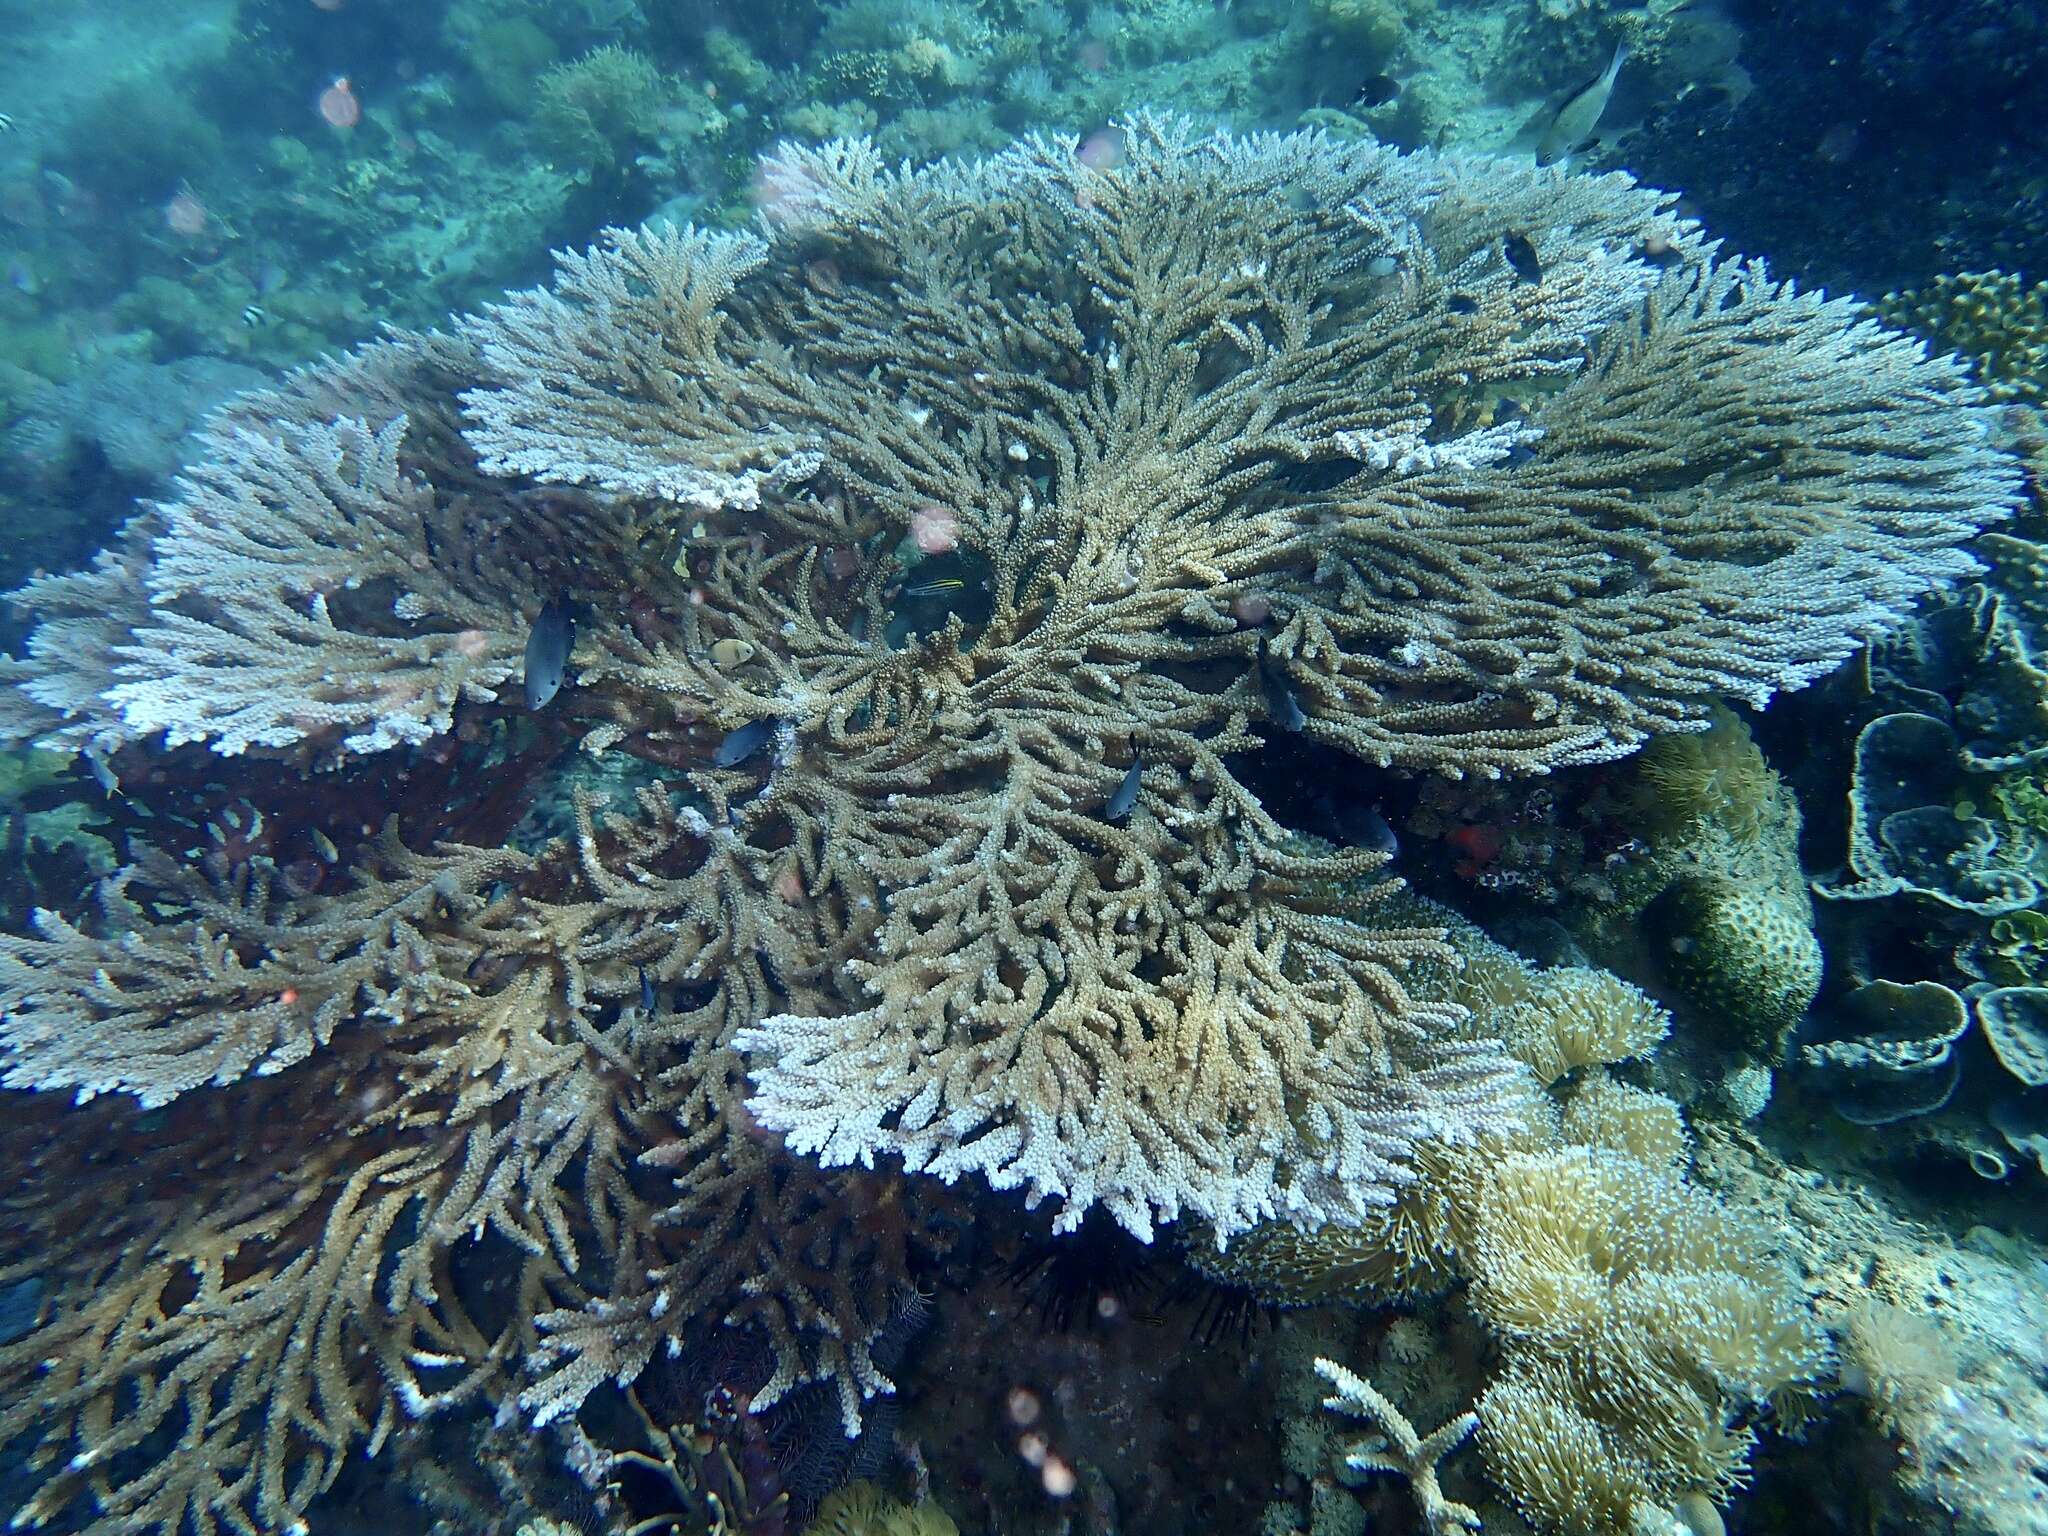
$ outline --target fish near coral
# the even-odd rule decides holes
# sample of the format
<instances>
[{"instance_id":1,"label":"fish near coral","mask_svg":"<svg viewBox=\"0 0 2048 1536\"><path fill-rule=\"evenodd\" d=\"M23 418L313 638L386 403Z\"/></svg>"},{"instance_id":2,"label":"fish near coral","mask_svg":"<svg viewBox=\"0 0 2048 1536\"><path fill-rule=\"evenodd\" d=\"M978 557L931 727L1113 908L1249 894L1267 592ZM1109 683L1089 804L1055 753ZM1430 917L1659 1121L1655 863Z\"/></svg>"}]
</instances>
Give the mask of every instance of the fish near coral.
<instances>
[{"instance_id":1,"label":"fish near coral","mask_svg":"<svg viewBox=\"0 0 2048 1536\"><path fill-rule=\"evenodd\" d=\"M777 723L772 717L751 721L727 734L714 751L713 762L717 767L734 767L756 755L774 740Z\"/></svg>"},{"instance_id":2,"label":"fish near coral","mask_svg":"<svg viewBox=\"0 0 2048 1536\"><path fill-rule=\"evenodd\" d=\"M1304 729L1307 719L1294 690L1284 662L1274 657L1268 648L1261 646L1257 668L1261 694L1268 718L1283 731L1297 733Z\"/></svg>"},{"instance_id":3,"label":"fish near coral","mask_svg":"<svg viewBox=\"0 0 2048 1536\"><path fill-rule=\"evenodd\" d=\"M1104 819L1113 823L1122 821L1128 817L1137 803L1142 781L1143 760L1135 757L1116 790L1111 796L1104 810Z\"/></svg>"},{"instance_id":4,"label":"fish near coral","mask_svg":"<svg viewBox=\"0 0 2048 1536\"><path fill-rule=\"evenodd\" d=\"M532 624L525 649L523 690L526 706L531 712L541 710L555 697L565 680L568 660L575 644L575 623L567 598L558 594L545 603Z\"/></svg>"},{"instance_id":5,"label":"fish near coral","mask_svg":"<svg viewBox=\"0 0 2048 1536\"><path fill-rule=\"evenodd\" d=\"M1590 143L1610 100L1617 76L1629 53L1628 44L1624 41L1617 44L1609 65L1601 74L1574 92L1559 106L1540 138L1536 153L1536 165L1545 167L1558 163Z\"/></svg>"},{"instance_id":6,"label":"fish near coral","mask_svg":"<svg viewBox=\"0 0 2048 1536\"><path fill-rule=\"evenodd\" d=\"M1503 258L1520 282L1533 285L1541 282L1543 274L1539 258L1534 244L1526 234L1518 231L1510 231L1503 235L1502 244Z\"/></svg>"}]
</instances>

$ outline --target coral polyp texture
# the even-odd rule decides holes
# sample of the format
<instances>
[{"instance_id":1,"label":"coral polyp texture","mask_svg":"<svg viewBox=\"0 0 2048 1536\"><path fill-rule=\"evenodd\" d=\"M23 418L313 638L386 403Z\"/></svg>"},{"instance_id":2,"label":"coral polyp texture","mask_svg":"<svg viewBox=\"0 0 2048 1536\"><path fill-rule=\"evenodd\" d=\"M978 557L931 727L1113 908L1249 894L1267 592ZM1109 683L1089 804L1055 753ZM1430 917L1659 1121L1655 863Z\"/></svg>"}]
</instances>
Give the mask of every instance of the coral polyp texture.
<instances>
[{"instance_id":1,"label":"coral polyp texture","mask_svg":"<svg viewBox=\"0 0 2048 1536\"><path fill-rule=\"evenodd\" d=\"M0 1438L35 1429L47 1478L27 1518L83 1507L104 1531L288 1527L355 1449L432 1410L482 1402L552 1420L713 1327L757 1329L776 1362L752 1406L830 1380L849 1432L890 1381L872 1346L950 1236L949 1199L900 1168L1021 1191L1070 1229L1096 1206L1134 1232L1197 1216L1221 1243L1259 1223L1362 1223L1531 1112L1524 1065L1403 977L1451 962L1443 927L1397 901L1379 850L1312 845L1261 805L1246 766L1287 733L1389 770L1493 777L1593 763L1824 673L1969 559L1958 546L2017 494L1957 371L1852 309L1723 261L1662 195L1630 183L1299 136L1232 138L1149 117L1125 125L1115 163L1037 138L985 162L890 170L866 142L784 151L762 170L760 231L624 230L444 338L397 337L227 408L174 499L139 516L94 571L35 582L17 598L36 623L0 731L91 758L127 861L91 903L0 941L0 1042L7 1085L93 1100L11 1117L0 1133L27 1179L6 1208L43 1299L41 1324L0 1351ZM1554 1039L1556 1071L1649 1048L1662 1015L1615 987ZM639 771L632 794L574 796L552 839L529 830L574 749ZM142 1160L97 1228L74 1217L123 1126ZM1473 1246L1503 1296L1521 1271L1489 1239ZM1587 1323L1522 1320L1538 1342Z\"/></svg>"}]
</instances>

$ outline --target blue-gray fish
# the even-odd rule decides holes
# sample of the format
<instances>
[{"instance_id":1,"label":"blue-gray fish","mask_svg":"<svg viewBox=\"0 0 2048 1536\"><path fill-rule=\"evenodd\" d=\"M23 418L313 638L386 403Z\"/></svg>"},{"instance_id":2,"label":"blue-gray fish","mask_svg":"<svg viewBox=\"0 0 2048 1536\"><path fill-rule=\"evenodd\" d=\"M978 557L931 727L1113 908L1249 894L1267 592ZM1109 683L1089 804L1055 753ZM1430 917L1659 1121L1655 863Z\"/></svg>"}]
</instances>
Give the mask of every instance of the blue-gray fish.
<instances>
[{"instance_id":1,"label":"blue-gray fish","mask_svg":"<svg viewBox=\"0 0 2048 1536\"><path fill-rule=\"evenodd\" d=\"M1618 73L1629 53L1626 41L1617 44L1610 63L1602 74L1572 94L1559 108L1539 140L1535 162L1540 166L1549 166L1567 157L1590 141L1609 102Z\"/></svg>"},{"instance_id":2,"label":"blue-gray fish","mask_svg":"<svg viewBox=\"0 0 2048 1536\"><path fill-rule=\"evenodd\" d=\"M656 994L654 984L642 965L638 970L640 1008L643 1014L652 1017L656 1010Z\"/></svg>"},{"instance_id":3,"label":"blue-gray fish","mask_svg":"<svg viewBox=\"0 0 2048 1536\"><path fill-rule=\"evenodd\" d=\"M1135 757L1116 791L1111 796L1106 806L1104 816L1107 821L1116 822L1126 819L1135 807L1140 791L1143 765L1141 758Z\"/></svg>"},{"instance_id":4,"label":"blue-gray fish","mask_svg":"<svg viewBox=\"0 0 2048 1536\"><path fill-rule=\"evenodd\" d=\"M1306 717L1295 695L1284 667L1272 659L1263 646L1259 658L1259 671L1261 690L1269 717L1277 725L1289 732L1301 732L1306 722Z\"/></svg>"},{"instance_id":5,"label":"blue-gray fish","mask_svg":"<svg viewBox=\"0 0 2048 1536\"><path fill-rule=\"evenodd\" d=\"M729 733L714 752L713 763L720 767L733 767L753 756L765 747L773 738L777 723L772 717L753 721Z\"/></svg>"},{"instance_id":6,"label":"blue-gray fish","mask_svg":"<svg viewBox=\"0 0 2048 1536\"><path fill-rule=\"evenodd\" d=\"M83 754L94 779L110 799L120 792L119 780L112 767L98 751L89 749Z\"/></svg>"},{"instance_id":7,"label":"blue-gray fish","mask_svg":"<svg viewBox=\"0 0 2048 1536\"><path fill-rule=\"evenodd\" d=\"M562 686L575 637L574 620L566 597L558 595L543 605L530 630L524 657L524 697L528 709L537 711L549 703Z\"/></svg>"},{"instance_id":8,"label":"blue-gray fish","mask_svg":"<svg viewBox=\"0 0 2048 1536\"><path fill-rule=\"evenodd\" d=\"M1377 804L1361 807L1350 819L1345 829L1354 845L1368 848L1391 857L1397 856L1400 848L1398 836Z\"/></svg>"}]
</instances>

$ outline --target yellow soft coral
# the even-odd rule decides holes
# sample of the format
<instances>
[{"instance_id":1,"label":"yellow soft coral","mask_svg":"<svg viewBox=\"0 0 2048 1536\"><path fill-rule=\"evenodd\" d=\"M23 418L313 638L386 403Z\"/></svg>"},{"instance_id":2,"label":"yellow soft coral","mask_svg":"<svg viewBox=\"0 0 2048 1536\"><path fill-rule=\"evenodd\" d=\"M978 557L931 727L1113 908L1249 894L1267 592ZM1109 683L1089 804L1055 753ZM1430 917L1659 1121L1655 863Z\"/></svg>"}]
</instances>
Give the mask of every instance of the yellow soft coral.
<instances>
[{"instance_id":1,"label":"yellow soft coral","mask_svg":"<svg viewBox=\"0 0 2048 1536\"><path fill-rule=\"evenodd\" d=\"M823 1500L813 1521L805 1528L804 1536L958 1536L958 1526L939 1504L928 1501L913 1505L900 1504L880 1491L873 1483L862 1480L846 1485Z\"/></svg>"},{"instance_id":2,"label":"yellow soft coral","mask_svg":"<svg viewBox=\"0 0 2048 1536\"><path fill-rule=\"evenodd\" d=\"M1665 1161L1649 1163L1612 1148L1576 1146L1510 1157L1482 1180L1468 1253L1474 1308L1503 1340L1514 1390L1500 1402L1514 1405L1510 1420L1594 1426L1614 1485L1645 1489L1665 1506L1692 1492L1719 1496L1739 1480L1751 1436L1737 1421L1742 1406L1820 1371L1824 1341L1789 1273L1772 1256L1763 1237ZM1548 1454L1502 1426L1492 1426L1482 1440L1495 1476L1531 1518L1576 1533L1621 1530L1581 1500L1571 1504L1583 1513L1563 1521L1549 1498L1555 1474L1530 1470ZM1576 1427L1556 1440L1577 1457L1586 1435ZM1540 1417L1527 1402L1532 1391L1555 1399Z\"/></svg>"}]
</instances>

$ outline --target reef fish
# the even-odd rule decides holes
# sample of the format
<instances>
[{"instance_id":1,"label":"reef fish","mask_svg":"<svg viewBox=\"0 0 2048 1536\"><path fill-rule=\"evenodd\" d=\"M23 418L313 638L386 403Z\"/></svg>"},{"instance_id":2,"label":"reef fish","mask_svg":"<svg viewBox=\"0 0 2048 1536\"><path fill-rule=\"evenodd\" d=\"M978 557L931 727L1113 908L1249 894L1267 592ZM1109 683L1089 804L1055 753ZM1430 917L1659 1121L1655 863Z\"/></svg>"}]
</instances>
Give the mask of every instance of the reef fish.
<instances>
[{"instance_id":1,"label":"reef fish","mask_svg":"<svg viewBox=\"0 0 2048 1536\"><path fill-rule=\"evenodd\" d=\"M1141 758L1135 757L1116 791L1111 796L1105 809L1105 819L1111 822L1121 821L1128 817L1135 806L1140 791L1143 765Z\"/></svg>"},{"instance_id":2,"label":"reef fish","mask_svg":"<svg viewBox=\"0 0 2048 1536\"><path fill-rule=\"evenodd\" d=\"M547 705L558 692L565 678L568 660L574 645L575 625L567 597L558 595L543 605L530 630L524 655L524 697L528 709L536 711Z\"/></svg>"},{"instance_id":3,"label":"reef fish","mask_svg":"<svg viewBox=\"0 0 2048 1536\"><path fill-rule=\"evenodd\" d=\"M1267 649L1262 646L1259 659L1260 686L1269 718L1287 732L1300 732L1306 724L1306 717L1295 695L1284 666L1272 659Z\"/></svg>"},{"instance_id":4,"label":"reef fish","mask_svg":"<svg viewBox=\"0 0 2048 1536\"><path fill-rule=\"evenodd\" d=\"M1504 259L1520 281L1529 284L1539 284L1542 279L1542 269L1535 247L1526 234L1510 230L1502 236L1502 249Z\"/></svg>"},{"instance_id":5,"label":"reef fish","mask_svg":"<svg viewBox=\"0 0 2048 1536\"><path fill-rule=\"evenodd\" d=\"M1535 162L1541 167L1555 164L1588 143L1608 105L1618 73L1629 53L1626 41L1617 44L1609 65L1602 74L1576 91L1560 106L1539 140Z\"/></svg>"},{"instance_id":6,"label":"reef fish","mask_svg":"<svg viewBox=\"0 0 2048 1536\"><path fill-rule=\"evenodd\" d=\"M1402 88L1402 82L1385 73L1379 73L1368 77L1361 82L1353 100L1354 108L1372 109L1388 104L1398 97Z\"/></svg>"},{"instance_id":7,"label":"reef fish","mask_svg":"<svg viewBox=\"0 0 2048 1536\"><path fill-rule=\"evenodd\" d=\"M777 723L772 717L753 721L729 733L714 752L713 763L720 767L733 767L755 755L773 739Z\"/></svg>"},{"instance_id":8,"label":"reef fish","mask_svg":"<svg viewBox=\"0 0 2048 1536\"><path fill-rule=\"evenodd\" d=\"M1337 827L1350 845L1370 849L1391 858L1398 855L1400 848L1398 836L1379 806L1371 804L1361 805L1347 801L1338 809Z\"/></svg>"},{"instance_id":9,"label":"reef fish","mask_svg":"<svg viewBox=\"0 0 2048 1536\"><path fill-rule=\"evenodd\" d=\"M657 1004L655 986L642 965L638 970L639 992L639 1002L642 1013L650 1017L655 1014Z\"/></svg>"}]
</instances>

